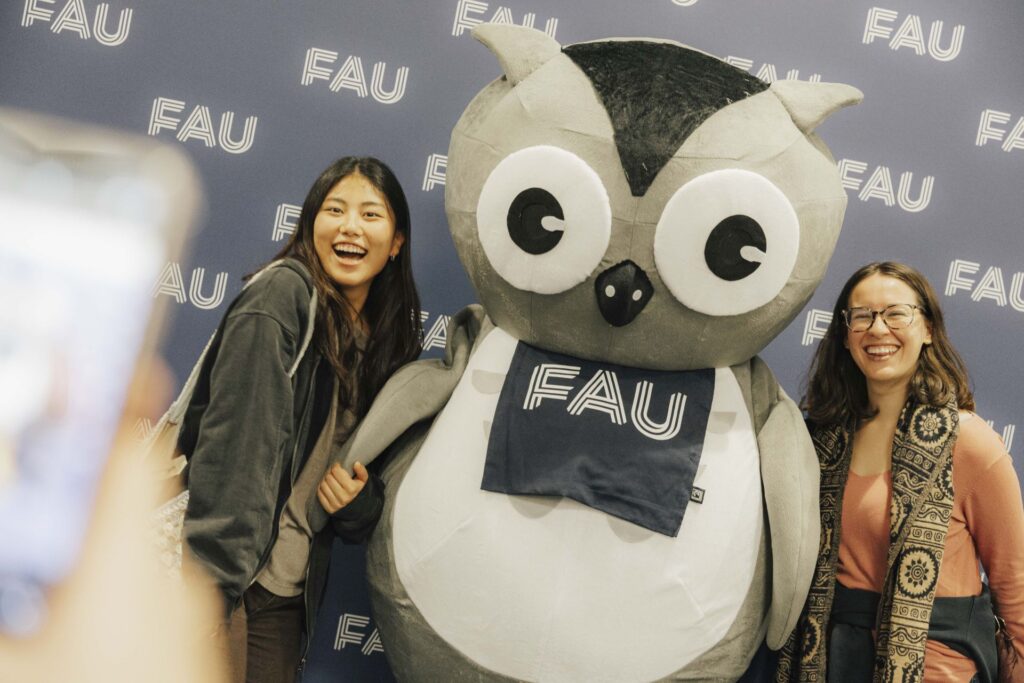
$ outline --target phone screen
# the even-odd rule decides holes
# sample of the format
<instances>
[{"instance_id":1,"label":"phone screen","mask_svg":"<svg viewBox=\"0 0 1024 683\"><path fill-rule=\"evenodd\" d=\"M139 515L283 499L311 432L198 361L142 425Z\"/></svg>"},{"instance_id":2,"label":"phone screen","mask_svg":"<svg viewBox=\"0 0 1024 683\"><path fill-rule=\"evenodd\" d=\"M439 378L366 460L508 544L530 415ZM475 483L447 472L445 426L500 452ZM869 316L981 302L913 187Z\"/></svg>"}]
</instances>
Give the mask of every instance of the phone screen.
<instances>
[{"instance_id":1,"label":"phone screen","mask_svg":"<svg viewBox=\"0 0 1024 683\"><path fill-rule=\"evenodd\" d=\"M116 432L140 352L152 336L153 285L180 242L189 219L182 214L182 194L191 184L181 178L182 162L145 140L34 122L27 128L7 126L0 110L0 630L12 635L34 633L45 620L46 589L66 577L74 566L88 527L99 481Z\"/></svg>"}]
</instances>

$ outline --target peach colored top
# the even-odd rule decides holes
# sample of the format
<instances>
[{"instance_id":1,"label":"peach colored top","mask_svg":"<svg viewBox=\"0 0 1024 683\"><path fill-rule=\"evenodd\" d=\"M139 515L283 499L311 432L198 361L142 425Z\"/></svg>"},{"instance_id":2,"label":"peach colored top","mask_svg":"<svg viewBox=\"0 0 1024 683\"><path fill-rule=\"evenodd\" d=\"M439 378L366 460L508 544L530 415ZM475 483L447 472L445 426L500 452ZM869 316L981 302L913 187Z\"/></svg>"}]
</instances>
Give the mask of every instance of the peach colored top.
<instances>
[{"instance_id":1,"label":"peach colored top","mask_svg":"<svg viewBox=\"0 0 1024 683\"><path fill-rule=\"evenodd\" d=\"M1014 638L1018 655L1024 659L1024 511L1019 483L1012 462L999 437L986 423L975 415L962 412L959 435L953 450L954 501L936 591L936 597L970 596L981 593L980 561L987 573L993 599ZM884 579L889 532L889 511L892 487L890 471L862 477L851 471L845 489L842 514L843 518L836 579L847 587L881 592ZM968 681L977 672L973 661L940 643L930 640L926 644L925 683Z\"/></svg>"}]
</instances>

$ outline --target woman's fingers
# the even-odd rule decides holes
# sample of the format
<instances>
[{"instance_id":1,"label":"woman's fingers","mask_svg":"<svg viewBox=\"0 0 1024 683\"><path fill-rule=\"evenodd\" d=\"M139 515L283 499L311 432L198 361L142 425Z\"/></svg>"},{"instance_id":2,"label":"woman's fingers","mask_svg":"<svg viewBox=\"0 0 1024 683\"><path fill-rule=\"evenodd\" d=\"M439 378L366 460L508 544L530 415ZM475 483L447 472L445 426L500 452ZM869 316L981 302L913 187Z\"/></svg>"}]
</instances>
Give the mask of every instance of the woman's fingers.
<instances>
[{"instance_id":1,"label":"woman's fingers","mask_svg":"<svg viewBox=\"0 0 1024 683\"><path fill-rule=\"evenodd\" d=\"M331 477L341 488L345 492L353 496L361 490L364 482L354 478L339 464L336 463L328 473L327 477Z\"/></svg>"},{"instance_id":2,"label":"woman's fingers","mask_svg":"<svg viewBox=\"0 0 1024 683\"><path fill-rule=\"evenodd\" d=\"M332 514L341 508L341 505L330 490L325 481L322 481L318 487L317 492L317 497L321 505L328 514Z\"/></svg>"},{"instance_id":3,"label":"woman's fingers","mask_svg":"<svg viewBox=\"0 0 1024 683\"><path fill-rule=\"evenodd\" d=\"M326 474L318 489L318 496L323 507L331 514L350 503L362 489L368 477L367 471L360 463L356 463L354 470L356 477L354 478L339 464L335 463Z\"/></svg>"}]
</instances>

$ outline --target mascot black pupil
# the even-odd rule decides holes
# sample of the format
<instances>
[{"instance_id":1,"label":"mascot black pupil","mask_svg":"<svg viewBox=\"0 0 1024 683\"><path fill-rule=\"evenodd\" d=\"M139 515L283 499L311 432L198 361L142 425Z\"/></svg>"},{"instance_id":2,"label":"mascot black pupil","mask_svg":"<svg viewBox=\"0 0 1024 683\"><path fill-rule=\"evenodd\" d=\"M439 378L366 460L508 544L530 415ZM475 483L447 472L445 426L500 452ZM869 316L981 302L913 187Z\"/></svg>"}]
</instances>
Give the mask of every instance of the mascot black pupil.
<instances>
[{"instance_id":1,"label":"mascot black pupil","mask_svg":"<svg viewBox=\"0 0 1024 683\"><path fill-rule=\"evenodd\" d=\"M762 253L766 253L766 237L760 225L750 217L742 215L733 215L723 220L713 229L706 242L704 256L709 269L717 276L728 281L738 281L748 276L760 266L760 262L747 260L741 253L742 247L752 247Z\"/></svg>"},{"instance_id":2,"label":"mascot black pupil","mask_svg":"<svg viewBox=\"0 0 1024 683\"><path fill-rule=\"evenodd\" d=\"M552 194L540 188L529 188L519 193L510 205L507 216L507 226L510 237L517 246L526 252L535 255L546 253L553 250L563 236L562 230L553 230L544 226L541 221L546 217L552 217L561 222L564 218L561 206Z\"/></svg>"}]
</instances>

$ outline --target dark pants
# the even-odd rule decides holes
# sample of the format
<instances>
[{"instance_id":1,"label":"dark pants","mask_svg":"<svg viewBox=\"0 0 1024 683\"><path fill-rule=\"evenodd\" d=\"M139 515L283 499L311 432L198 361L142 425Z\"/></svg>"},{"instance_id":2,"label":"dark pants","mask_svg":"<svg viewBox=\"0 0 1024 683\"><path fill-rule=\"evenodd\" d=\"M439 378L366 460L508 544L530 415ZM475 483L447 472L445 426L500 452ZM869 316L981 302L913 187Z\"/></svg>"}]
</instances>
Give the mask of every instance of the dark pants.
<instances>
[{"instance_id":1,"label":"dark pants","mask_svg":"<svg viewBox=\"0 0 1024 683\"><path fill-rule=\"evenodd\" d=\"M301 656L301 645L305 613L303 595L286 598L275 595L255 582L243 595L243 604L232 613L229 637L229 658L233 683L294 683Z\"/></svg>"},{"instance_id":2,"label":"dark pants","mask_svg":"<svg viewBox=\"0 0 1024 683\"><path fill-rule=\"evenodd\" d=\"M848 588L837 582L830 621L827 680L831 683L866 683L871 681L874 665L874 639L872 633L880 600L879 593ZM996 624L988 587L984 583L982 593L977 596L934 598L927 638L941 642L974 661L979 672L973 680L983 683L995 683L998 669L998 657L996 647Z\"/></svg>"}]
</instances>

